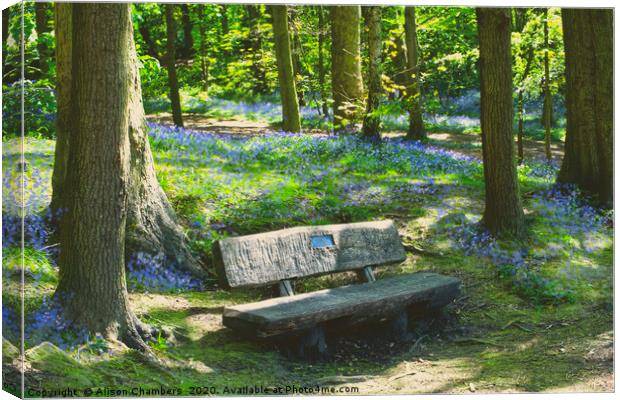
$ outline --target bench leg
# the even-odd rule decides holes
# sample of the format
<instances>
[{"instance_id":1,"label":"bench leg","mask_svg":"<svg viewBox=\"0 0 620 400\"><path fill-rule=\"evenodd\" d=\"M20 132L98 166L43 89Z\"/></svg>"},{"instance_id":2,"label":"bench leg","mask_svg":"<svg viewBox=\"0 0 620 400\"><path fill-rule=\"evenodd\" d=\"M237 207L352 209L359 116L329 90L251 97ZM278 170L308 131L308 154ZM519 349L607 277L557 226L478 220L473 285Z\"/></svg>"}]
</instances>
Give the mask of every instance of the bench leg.
<instances>
[{"instance_id":1,"label":"bench leg","mask_svg":"<svg viewBox=\"0 0 620 400\"><path fill-rule=\"evenodd\" d=\"M398 340L406 340L408 336L409 323L409 319L407 311L403 309L397 314L388 320L387 325L387 335L392 338Z\"/></svg>"},{"instance_id":2,"label":"bench leg","mask_svg":"<svg viewBox=\"0 0 620 400\"><path fill-rule=\"evenodd\" d=\"M319 360L324 359L327 354L327 348L325 334L323 327L318 326L299 333L289 336L286 342L286 352L289 358L296 358L306 360Z\"/></svg>"}]
</instances>

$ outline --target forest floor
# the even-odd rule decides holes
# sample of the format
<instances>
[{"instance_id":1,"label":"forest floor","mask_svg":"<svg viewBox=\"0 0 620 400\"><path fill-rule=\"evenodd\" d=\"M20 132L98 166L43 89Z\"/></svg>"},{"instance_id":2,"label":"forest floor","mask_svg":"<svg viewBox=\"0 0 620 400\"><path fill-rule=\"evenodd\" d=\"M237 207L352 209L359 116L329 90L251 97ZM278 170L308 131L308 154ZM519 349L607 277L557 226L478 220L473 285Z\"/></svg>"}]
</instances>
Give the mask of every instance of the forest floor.
<instances>
[{"instance_id":1,"label":"forest floor","mask_svg":"<svg viewBox=\"0 0 620 400\"><path fill-rule=\"evenodd\" d=\"M197 113L184 114L184 124L186 128L194 130L221 134L247 136L261 135L267 132L275 132L274 127L267 122L259 120L250 120L239 117L226 119L206 116ZM482 159L481 135L473 134L442 132L429 132L428 136L430 143L457 151L464 154L470 155ZM545 156L545 145L543 141L538 141L524 138L524 158L543 160ZM173 124L171 113L159 113L147 116L150 121L169 125ZM551 142L551 149L552 157L554 161L560 162L563 155L563 142ZM391 138L404 136L406 132L398 131L382 132L383 137ZM327 131L319 129L306 129L304 133L319 135L329 135Z\"/></svg>"},{"instance_id":2,"label":"forest floor","mask_svg":"<svg viewBox=\"0 0 620 400\"><path fill-rule=\"evenodd\" d=\"M410 338L400 343L382 336L379 327L370 326L329 336L330 359L312 363L286 359L272 344L246 340L221 324L222 307L268 298L270 289L225 292L212 283L202 290L144 290L129 273L131 306L142 320L152 325L172 328L173 337L152 344L161 362L148 362L139 353L95 340L66 352L47 342L33 341L26 353L27 386L36 390L68 387L87 388L179 388L182 395L240 394L250 386L331 387L344 394L487 393L504 392L613 392L613 231L608 218L579 201L574 192L567 193L550 190L556 171L536 162L518 168L530 235L522 240L492 240L475 228L485 205L478 143L475 135L431 134L431 147L391 142L379 150L351 138L324 139L302 136L259 136L269 128L241 120L213 121L186 116L187 128L255 136L247 140L204 135L191 135L163 126L153 126L151 140L159 180L188 231L193 247L208 266L211 244L220 237L270 230L287 226L394 218L404 242L424 251L408 252L406 261L396 266L377 268L377 278L425 270L455 276L464 281L463 293L442 318L429 325L414 325ZM34 244L26 256L26 306L35 310L54 289L58 276L43 247ZM34 185L31 205L49 200L49 183L53 161L53 141L27 140L28 182ZM3 305L17 303L20 252L5 240L3 244ZM299 293L355 282L352 273L296 281L295 290ZM3 339L4 383L17 382L14 367L19 363L14 345ZM18 147L3 143L4 197L12 178ZM3 308L4 333L11 331ZM562 147L555 145L557 157Z\"/></svg>"}]
</instances>

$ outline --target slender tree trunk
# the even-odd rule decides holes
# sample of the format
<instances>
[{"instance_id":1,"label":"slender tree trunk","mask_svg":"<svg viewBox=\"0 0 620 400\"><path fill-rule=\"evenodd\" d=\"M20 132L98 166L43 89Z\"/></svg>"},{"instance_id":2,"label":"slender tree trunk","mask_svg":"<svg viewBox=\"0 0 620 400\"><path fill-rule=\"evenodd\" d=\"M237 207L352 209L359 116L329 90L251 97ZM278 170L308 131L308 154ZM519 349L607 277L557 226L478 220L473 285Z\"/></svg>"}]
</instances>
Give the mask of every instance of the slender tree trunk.
<instances>
[{"instance_id":1,"label":"slender tree trunk","mask_svg":"<svg viewBox=\"0 0 620 400\"><path fill-rule=\"evenodd\" d=\"M254 77L254 94L261 94L267 92L267 86L265 70L261 58L262 40L260 27L261 11L261 6L252 4L250 5L245 5L247 15L246 21L247 25L250 29L250 34L248 40L249 55L252 62L252 69Z\"/></svg>"},{"instance_id":2,"label":"slender tree trunk","mask_svg":"<svg viewBox=\"0 0 620 400\"><path fill-rule=\"evenodd\" d=\"M291 45L292 53L294 77L296 81L298 101L298 105L305 106L304 92L300 85L299 78L303 73L301 58L302 51L299 30L300 21L298 16L298 12L295 7L290 7L291 15L291 22L289 25L291 31L292 47Z\"/></svg>"},{"instance_id":3,"label":"slender tree trunk","mask_svg":"<svg viewBox=\"0 0 620 400\"><path fill-rule=\"evenodd\" d=\"M534 52L534 48L530 46L527 56L526 65L517 90L518 92L518 133L517 137L518 155L518 163L522 164L524 160L524 147L523 143L524 129L524 115L523 92L524 90L522 86L524 82L527 78L529 74L531 68L531 64L533 60Z\"/></svg>"},{"instance_id":4,"label":"slender tree trunk","mask_svg":"<svg viewBox=\"0 0 620 400\"><path fill-rule=\"evenodd\" d=\"M518 132L517 136L518 158L518 164L522 164L524 160L523 136L524 132L524 116L523 93L523 89L518 89L517 111L518 115Z\"/></svg>"},{"instance_id":5,"label":"slender tree trunk","mask_svg":"<svg viewBox=\"0 0 620 400\"><path fill-rule=\"evenodd\" d=\"M174 5L170 4L165 4L166 18L167 44L167 57L166 59L169 85L169 95L171 103L174 124L179 127L183 127L183 123L181 106L176 69L176 56L175 52L176 44L176 26L174 16Z\"/></svg>"},{"instance_id":6,"label":"slender tree trunk","mask_svg":"<svg viewBox=\"0 0 620 400\"><path fill-rule=\"evenodd\" d=\"M9 33L10 10L9 6L7 8L3 9L2 12L2 40L3 52L5 48L6 50L6 44L8 39Z\"/></svg>"},{"instance_id":7,"label":"slender tree trunk","mask_svg":"<svg viewBox=\"0 0 620 400\"><path fill-rule=\"evenodd\" d=\"M181 21L182 21L184 45L183 53L186 58L191 58L194 54L194 48L193 50L194 43L192 34L193 26L190 15L189 4L181 4L181 8L182 16Z\"/></svg>"},{"instance_id":8,"label":"slender tree trunk","mask_svg":"<svg viewBox=\"0 0 620 400\"><path fill-rule=\"evenodd\" d=\"M325 86L325 74L324 53L323 55L325 44L326 32L323 6L317 6L318 18L318 64L317 68L320 94L321 96L321 108L323 115L327 117L329 115L327 93Z\"/></svg>"},{"instance_id":9,"label":"slender tree trunk","mask_svg":"<svg viewBox=\"0 0 620 400\"><path fill-rule=\"evenodd\" d=\"M71 104L73 118L70 123L72 151L69 156L65 188L68 208L60 235L59 282L55 296L63 305L68 315L76 324L86 326L90 332L101 332L106 338L122 340L131 347L148 351L148 347L139 334L135 317L130 308L126 289L124 247L127 213L130 165L130 150L129 137L132 82L128 79L133 62L128 44L132 41L131 5L127 4L82 4L66 5L73 8L72 88Z\"/></svg>"},{"instance_id":10,"label":"slender tree trunk","mask_svg":"<svg viewBox=\"0 0 620 400\"><path fill-rule=\"evenodd\" d=\"M510 38L511 34L511 18L509 9L491 8L476 8L477 15L480 53L481 122L484 172L485 182L485 208L482 223L494 234L506 233L520 236L524 230L524 216L519 193L514 152L512 128L513 124L511 52Z\"/></svg>"},{"instance_id":11,"label":"slender tree trunk","mask_svg":"<svg viewBox=\"0 0 620 400\"><path fill-rule=\"evenodd\" d=\"M577 184L581 189L597 194L600 205L612 207L613 203L613 11L603 9L562 9L562 19L566 60L566 92L567 120L565 152L558 178L559 182Z\"/></svg>"},{"instance_id":12,"label":"slender tree trunk","mask_svg":"<svg viewBox=\"0 0 620 400\"><path fill-rule=\"evenodd\" d=\"M361 10L360 6L330 6L332 41L332 84L334 124L338 130L356 122L359 118L363 92L361 72L360 39L360 26Z\"/></svg>"},{"instance_id":13,"label":"slender tree trunk","mask_svg":"<svg viewBox=\"0 0 620 400\"><path fill-rule=\"evenodd\" d=\"M405 88L409 85L407 75L407 51L404 39L404 31L401 35L395 37L394 41L396 48L396 52L390 52L390 57L394 66L395 71L393 79L396 84L401 87ZM398 97L402 97L404 91L399 89Z\"/></svg>"},{"instance_id":14,"label":"slender tree trunk","mask_svg":"<svg viewBox=\"0 0 620 400\"><path fill-rule=\"evenodd\" d=\"M44 41L39 39L45 34L50 31L49 21L47 14L48 3L42 2L35 2L35 26L38 38L37 43L37 51L39 55L39 68L41 69L42 75L46 73L45 69L47 64L48 50L47 46Z\"/></svg>"},{"instance_id":15,"label":"slender tree trunk","mask_svg":"<svg viewBox=\"0 0 620 400\"><path fill-rule=\"evenodd\" d=\"M199 27L200 41L200 53L201 71L203 83L203 89L206 95L208 94L209 84L208 86L209 72L209 62L206 49L207 43L205 28L205 4L199 4L200 19Z\"/></svg>"},{"instance_id":16,"label":"slender tree trunk","mask_svg":"<svg viewBox=\"0 0 620 400\"><path fill-rule=\"evenodd\" d=\"M548 20L548 9L545 9L543 18L544 18L543 24L544 34L544 79L543 92L544 96L543 113L543 118L545 133L545 153L547 160L551 160L552 157L551 152L551 105L552 99L550 89L549 57L549 43Z\"/></svg>"},{"instance_id":17,"label":"slender tree trunk","mask_svg":"<svg viewBox=\"0 0 620 400\"><path fill-rule=\"evenodd\" d=\"M368 139L374 141L381 141L380 124L380 118L378 111L382 91L381 72L381 55L382 49L381 32L381 6L372 6L367 8L366 20L366 24L368 28L368 57L369 61L368 70L368 94L366 112L363 122L362 131L363 136Z\"/></svg>"},{"instance_id":18,"label":"slender tree trunk","mask_svg":"<svg viewBox=\"0 0 620 400\"><path fill-rule=\"evenodd\" d=\"M405 39L407 51L407 63L408 75L407 100L409 112L409 127L406 138L416 140L426 140L426 135L422 115L420 77L420 72L415 15L415 7L408 5L405 9Z\"/></svg>"},{"instance_id":19,"label":"slender tree trunk","mask_svg":"<svg viewBox=\"0 0 620 400\"><path fill-rule=\"evenodd\" d=\"M55 2L54 7L56 28L55 33L56 47L56 99L57 107L56 130L55 161L52 176L52 196L50 208L54 217L54 224L58 226L60 214L65 210L63 198L66 191L63 187L66 179L68 157L70 152L69 133L69 124L73 117L71 106L72 66L72 34L73 28L72 17L73 13L71 3Z\"/></svg>"},{"instance_id":20,"label":"slender tree trunk","mask_svg":"<svg viewBox=\"0 0 620 400\"><path fill-rule=\"evenodd\" d=\"M146 53L150 56L159 60L160 58L150 32L147 21L143 21L142 23L138 24L138 29L146 47ZM139 10L143 10L140 8L140 4L136 4Z\"/></svg>"},{"instance_id":21,"label":"slender tree trunk","mask_svg":"<svg viewBox=\"0 0 620 400\"><path fill-rule=\"evenodd\" d=\"M295 80L293 73L294 72L290 45L288 27L287 6L279 5L272 5L271 9L273 20L273 27L276 57L278 66L278 74L282 107L282 116L283 120L282 125L283 130L291 132L299 132L301 129L299 113L299 108Z\"/></svg>"}]
</instances>

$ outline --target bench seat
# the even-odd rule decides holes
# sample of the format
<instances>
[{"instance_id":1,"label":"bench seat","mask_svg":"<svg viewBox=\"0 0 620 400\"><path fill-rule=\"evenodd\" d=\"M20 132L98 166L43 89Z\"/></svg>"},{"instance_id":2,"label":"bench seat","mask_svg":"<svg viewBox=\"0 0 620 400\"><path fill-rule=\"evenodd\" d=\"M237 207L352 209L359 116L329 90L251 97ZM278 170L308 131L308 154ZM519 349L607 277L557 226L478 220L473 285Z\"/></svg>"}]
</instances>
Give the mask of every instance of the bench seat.
<instances>
[{"instance_id":1,"label":"bench seat","mask_svg":"<svg viewBox=\"0 0 620 400\"><path fill-rule=\"evenodd\" d=\"M275 298L253 303L225 307L223 314L223 325L252 336L263 338L310 329L322 323L342 318L349 318L354 321L375 318L388 317L413 304L422 305L437 309L451 302L459 294L461 281L455 278L427 272L395 276L367 283L356 284L297 295Z\"/></svg>"}]
</instances>

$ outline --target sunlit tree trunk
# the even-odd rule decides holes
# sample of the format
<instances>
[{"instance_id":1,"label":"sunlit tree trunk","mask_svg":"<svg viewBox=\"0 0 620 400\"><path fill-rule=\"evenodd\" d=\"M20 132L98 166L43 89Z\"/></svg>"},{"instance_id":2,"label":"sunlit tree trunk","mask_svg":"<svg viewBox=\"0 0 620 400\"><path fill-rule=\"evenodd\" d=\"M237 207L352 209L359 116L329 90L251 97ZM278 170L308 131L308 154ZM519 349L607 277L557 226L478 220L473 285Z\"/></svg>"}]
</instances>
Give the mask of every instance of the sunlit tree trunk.
<instances>
[{"instance_id":1,"label":"sunlit tree trunk","mask_svg":"<svg viewBox=\"0 0 620 400\"><path fill-rule=\"evenodd\" d=\"M420 77L420 72L415 15L415 7L408 5L405 9L405 39L407 51L407 74L408 78L407 95L407 100L409 112L409 126L407 134L407 139L420 140L426 140L426 135L422 115Z\"/></svg>"},{"instance_id":2,"label":"sunlit tree trunk","mask_svg":"<svg viewBox=\"0 0 620 400\"><path fill-rule=\"evenodd\" d=\"M550 89L549 57L549 42L548 19L548 9L545 9L543 18L544 42L544 76L543 93L544 97L543 110L543 118L545 133L545 153L547 160L551 160L552 157L551 152L551 115L552 99Z\"/></svg>"},{"instance_id":3,"label":"sunlit tree trunk","mask_svg":"<svg viewBox=\"0 0 620 400\"><path fill-rule=\"evenodd\" d=\"M200 56L201 70L203 85L204 94L208 94L209 84L208 85L209 73L209 62L207 52L207 42L205 24L205 4L198 4L197 6L199 11L200 19L199 27L200 43Z\"/></svg>"},{"instance_id":4,"label":"sunlit tree trunk","mask_svg":"<svg viewBox=\"0 0 620 400\"><path fill-rule=\"evenodd\" d=\"M381 6L372 6L367 8L366 20L366 24L368 28L368 58L369 62L368 67L368 94L366 112L363 122L362 131L363 136L368 139L373 141L377 141L381 139L380 128L380 118L378 111L382 91L381 72L381 54L382 50L381 31Z\"/></svg>"},{"instance_id":5,"label":"sunlit tree trunk","mask_svg":"<svg viewBox=\"0 0 620 400\"><path fill-rule=\"evenodd\" d=\"M282 109L282 126L283 130L291 132L298 132L301 130L299 113L299 109L294 73L290 44L288 26L287 6L277 5L272 5L271 10L273 21L273 27L276 57L278 66L278 76L279 80Z\"/></svg>"},{"instance_id":6,"label":"sunlit tree trunk","mask_svg":"<svg viewBox=\"0 0 620 400\"><path fill-rule=\"evenodd\" d=\"M324 51L326 35L326 31L324 14L324 10L323 6L317 6L318 18L318 62L317 68L319 87L321 98L321 107L323 115L328 116L328 97L325 85L325 72Z\"/></svg>"},{"instance_id":7,"label":"sunlit tree trunk","mask_svg":"<svg viewBox=\"0 0 620 400\"><path fill-rule=\"evenodd\" d=\"M334 123L337 130L358 121L363 93L361 70L360 41L360 25L361 11L360 6L330 6L332 41L332 83Z\"/></svg>"},{"instance_id":8,"label":"sunlit tree trunk","mask_svg":"<svg viewBox=\"0 0 620 400\"><path fill-rule=\"evenodd\" d=\"M510 46L511 28L510 9L488 8L477 8L476 12L478 24L481 101L481 120L483 160L485 184L485 207L482 223L494 234L506 233L520 236L524 230L524 216L519 193L515 160L512 129L513 123L511 45Z\"/></svg>"},{"instance_id":9,"label":"sunlit tree trunk","mask_svg":"<svg viewBox=\"0 0 620 400\"><path fill-rule=\"evenodd\" d=\"M136 54L132 34L129 44L131 61L129 70L123 73L131 83L129 114L130 172L129 177L127 224L125 242L125 255L129 258L136 253L163 254L167 262L201 277L205 276L204 270L199 266L187 247L185 235L177 223L176 216L156 178L153 160L147 136ZM57 84L57 136L54 168L52 176L52 201L50 207L56 216L69 208L66 198L72 190L67 184L68 159L75 150L71 141L72 135L70 122L76 117L72 105L72 8L70 3L55 3L56 32Z\"/></svg>"},{"instance_id":10,"label":"sunlit tree trunk","mask_svg":"<svg viewBox=\"0 0 620 400\"><path fill-rule=\"evenodd\" d=\"M176 25L174 17L174 5L170 4L165 4L167 40L167 51L166 60L168 76L169 90L169 96L171 103L173 119L174 124L179 127L183 127L183 122L177 75L176 72Z\"/></svg>"},{"instance_id":11,"label":"sunlit tree trunk","mask_svg":"<svg viewBox=\"0 0 620 400\"><path fill-rule=\"evenodd\" d=\"M301 86L300 78L303 74L301 58L302 54L301 41L299 29L301 22L298 15L298 10L294 7L288 7L291 15L289 26L291 33L291 48L293 64L293 70L296 83L298 101L298 105L305 106L304 92Z\"/></svg>"},{"instance_id":12,"label":"sunlit tree trunk","mask_svg":"<svg viewBox=\"0 0 620 400\"><path fill-rule=\"evenodd\" d=\"M125 230L127 217L130 164L130 141L129 137L133 83L130 79L133 60L129 48L133 32L130 4L82 4L62 4L73 8L71 109L73 117L70 122L71 146L65 183L67 212L63 219L60 238L59 281L55 296L63 305L68 315L76 324L86 326L90 332L98 332L110 339L120 339L131 347L148 351L136 325L136 319L129 306L125 277Z\"/></svg>"},{"instance_id":13,"label":"sunlit tree trunk","mask_svg":"<svg viewBox=\"0 0 620 400\"><path fill-rule=\"evenodd\" d=\"M577 184L580 188L598 195L598 200L602 205L611 207L613 203L613 11L604 9L562 9L562 18L566 65L566 92L567 120L565 152L558 178L559 182Z\"/></svg>"}]
</instances>

